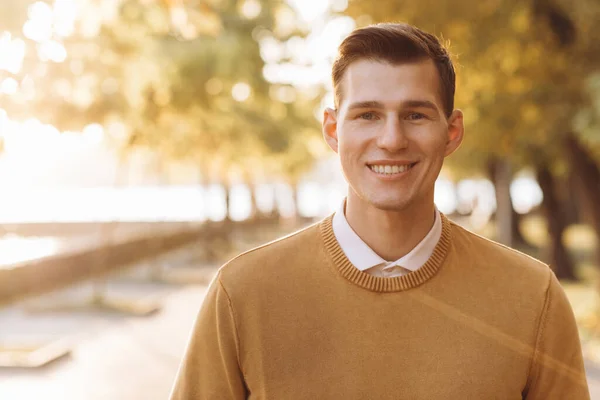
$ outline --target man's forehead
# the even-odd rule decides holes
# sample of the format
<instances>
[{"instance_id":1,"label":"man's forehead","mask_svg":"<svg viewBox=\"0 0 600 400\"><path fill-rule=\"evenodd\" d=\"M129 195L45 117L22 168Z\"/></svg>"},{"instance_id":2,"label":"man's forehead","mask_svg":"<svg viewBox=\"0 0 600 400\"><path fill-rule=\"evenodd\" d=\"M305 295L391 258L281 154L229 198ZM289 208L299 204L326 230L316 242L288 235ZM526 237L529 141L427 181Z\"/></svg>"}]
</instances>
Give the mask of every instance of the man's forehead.
<instances>
[{"instance_id":1,"label":"man's forehead","mask_svg":"<svg viewBox=\"0 0 600 400\"><path fill-rule=\"evenodd\" d=\"M420 70L424 70L430 72L436 72L436 68L433 60L427 58L403 62L394 62L383 59L360 58L354 61L347 66L345 76L352 74L368 73L369 71L386 69L387 70L402 71L411 69Z\"/></svg>"},{"instance_id":2,"label":"man's forehead","mask_svg":"<svg viewBox=\"0 0 600 400\"><path fill-rule=\"evenodd\" d=\"M340 103L346 103L350 100L354 102L359 102L383 100L405 100L407 96L412 99L427 100L438 104L442 109L440 78L434 63L429 59L406 63L391 63L384 60L374 60L362 59L354 62L348 66L338 89L340 96Z\"/></svg>"}]
</instances>

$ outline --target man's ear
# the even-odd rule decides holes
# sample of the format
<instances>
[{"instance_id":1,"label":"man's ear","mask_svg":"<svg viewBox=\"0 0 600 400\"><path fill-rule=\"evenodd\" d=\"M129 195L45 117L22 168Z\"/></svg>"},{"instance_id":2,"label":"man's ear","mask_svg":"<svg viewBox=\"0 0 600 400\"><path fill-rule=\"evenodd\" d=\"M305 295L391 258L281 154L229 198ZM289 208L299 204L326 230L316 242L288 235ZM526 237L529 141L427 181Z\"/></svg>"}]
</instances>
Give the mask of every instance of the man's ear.
<instances>
[{"instance_id":1,"label":"man's ear","mask_svg":"<svg viewBox=\"0 0 600 400\"><path fill-rule=\"evenodd\" d=\"M337 122L337 111L330 108L326 108L324 112L324 116L322 126L323 135L326 142L333 151L337 153L338 151L338 145Z\"/></svg>"},{"instance_id":2,"label":"man's ear","mask_svg":"<svg viewBox=\"0 0 600 400\"><path fill-rule=\"evenodd\" d=\"M445 153L445 157L449 156L457 150L461 144L464 136L464 123L463 114L461 110L456 109L453 112L448 121L448 139L446 144Z\"/></svg>"}]
</instances>

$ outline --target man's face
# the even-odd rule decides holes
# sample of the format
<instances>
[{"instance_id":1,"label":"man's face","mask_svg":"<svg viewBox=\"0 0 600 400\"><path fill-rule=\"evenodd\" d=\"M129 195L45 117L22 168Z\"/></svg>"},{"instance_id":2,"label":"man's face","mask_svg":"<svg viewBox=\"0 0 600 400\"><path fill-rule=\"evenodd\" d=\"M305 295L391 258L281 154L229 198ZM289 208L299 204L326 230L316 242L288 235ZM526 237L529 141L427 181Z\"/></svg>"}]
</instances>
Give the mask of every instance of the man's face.
<instances>
[{"instance_id":1,"label":"man's face","mask_svg":"<svg viewBox=\"0 0 600 400\"><path fill-rule=\"evenodd\" d=\"M455 110L449 120L444 114L440 92L440 78L432 60L397 65L369 60L359 60L348 66L342 81L342 98L338 110L326 110L323 125L325 139L331 148L339 154L344 175L350 186L348 196L381 210L398 211L409 209L413 205L433 203L434 185L441 169L444 158L459 147L463 134L462 112Z\"/></svg>"}]
</instances>

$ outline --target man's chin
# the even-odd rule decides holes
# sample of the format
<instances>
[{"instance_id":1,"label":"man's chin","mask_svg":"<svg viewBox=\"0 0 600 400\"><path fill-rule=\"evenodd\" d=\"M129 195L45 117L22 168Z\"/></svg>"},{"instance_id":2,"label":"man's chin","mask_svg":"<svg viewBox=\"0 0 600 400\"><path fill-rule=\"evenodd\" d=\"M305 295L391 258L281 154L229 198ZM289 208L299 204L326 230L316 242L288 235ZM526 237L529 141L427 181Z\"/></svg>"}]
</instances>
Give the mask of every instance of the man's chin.
<instances>
[{"instance_id":1,"label":"man's chin","mask_svg":"<svg viewBox=\"0 0 600 400\"><path fill-rule=\"evenodd\" d=\"M371 206L381 211L398 212L404 211L409 208L409 204L410 202L405 199L373 199L369 202Z\"/></svg>"}]
</instances>

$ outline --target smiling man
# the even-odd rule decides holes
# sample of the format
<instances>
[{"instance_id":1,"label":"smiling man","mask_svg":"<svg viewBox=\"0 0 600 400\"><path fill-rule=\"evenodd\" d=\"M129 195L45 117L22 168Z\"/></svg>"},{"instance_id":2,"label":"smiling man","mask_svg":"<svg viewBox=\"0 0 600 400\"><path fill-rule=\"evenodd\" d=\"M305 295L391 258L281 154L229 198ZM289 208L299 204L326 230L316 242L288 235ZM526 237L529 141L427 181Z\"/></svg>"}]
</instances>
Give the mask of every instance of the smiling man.
<instances>
[{"instance_id":1,"label":"smiling man","mask_svg":"<svg viewBox=\"0 0 600 400\"><path fill-rule=\"evenodd\" d=\"M243 254L224 265L208 289L172 394L172 400L213 399L492 399L515 400L589 399L577 329L571 308L558 281L548 266L520 253L480 237L452 223L434 207L434 185L445 158L458 148L463 138L463 112L454 109L455 72L447 51L435 37L407 24L381 24L355 30L341 45L333 69L336 108L325 111L323 126L325 140L338 155L349 186L347 198L335 214L306 229Z\"/></svg>"}]
</instances>

